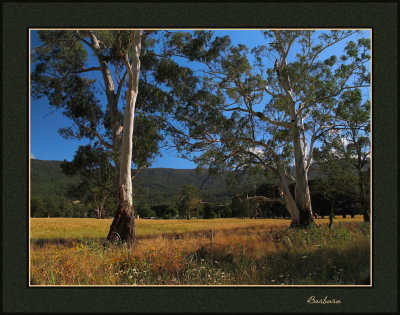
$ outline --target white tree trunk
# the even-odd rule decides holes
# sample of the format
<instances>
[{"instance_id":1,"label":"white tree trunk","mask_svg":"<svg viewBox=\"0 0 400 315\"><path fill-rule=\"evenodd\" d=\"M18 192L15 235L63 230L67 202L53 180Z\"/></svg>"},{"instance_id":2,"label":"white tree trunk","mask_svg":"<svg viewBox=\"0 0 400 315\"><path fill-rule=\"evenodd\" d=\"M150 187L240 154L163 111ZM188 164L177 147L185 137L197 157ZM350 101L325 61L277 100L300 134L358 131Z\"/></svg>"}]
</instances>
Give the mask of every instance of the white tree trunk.
<instances>
[{"instance_id":1,"label":"white tree trunk","mask_svg":"<svg viewBox=\"0 0 400 315\"><path fill-rule=\"evenodd\" d=\"M277 176L279 181L282 193L282 196L285 202L285 206L287 209L294 223L299 223L300 221L300 213L292 194L290 191L287 180L282 173L278 172Z\"/></svg>"},{"instance_id":2,"label":"white tree trunk","mask_svg":"<svg viewBox=\"0 0 400 315\"><path fill-rule=\"evenodd\" d=\"M297 207L300 212L300 224L307 224L313 221L310 192L309 190L308 179L306 168L306 162L305 157L303 153L303 149L300 135L300 131L296 120L292 129L293 137L293 141L295 160L295 174L296 178L295 195L295 200Z\"/></svg>"},{"instance_id":3,"label":"white tree trunk","mask_svg":"<svg viewBox=\"0 0 400 315\"><path fill-rule=\"evenodd\" d=\"M122 149L120 161L120 178L121 194L120 198L124 200L130 206L132 206L132 182L131 178L132 142L134 123L135 105L138 92L138 88L140 67L140 59L139 59L141 47L141 31L135 31L132 33L133 53L133 58L131 67L131 71L128 71L129 75L129 82L127 94L127 100L124 117L124 128L122 138Z\"/></svg>"},{"instance_id":4,"label":"white tree trunk","mask_svg":"<svg viewBox=\"0 0 400 315\"><path fill-rule=\"evenodd\" d=\"M124 124L122 138L122 144L120 160L120 172L118 192L119 194L119 201L118 210L113 222L107 239L111 241L116 240L126 241L132 245L135 238L135 230L133 204L132 182L131 178L132 142L134 123L135 107L138 89L140 66L141 37L142 31L138 30L131 33L133 51L132 64L129 63L127 54L125 54L125 64L128 71L129 79L126 104L124 118Z\"/></svg>"}]
</instances>

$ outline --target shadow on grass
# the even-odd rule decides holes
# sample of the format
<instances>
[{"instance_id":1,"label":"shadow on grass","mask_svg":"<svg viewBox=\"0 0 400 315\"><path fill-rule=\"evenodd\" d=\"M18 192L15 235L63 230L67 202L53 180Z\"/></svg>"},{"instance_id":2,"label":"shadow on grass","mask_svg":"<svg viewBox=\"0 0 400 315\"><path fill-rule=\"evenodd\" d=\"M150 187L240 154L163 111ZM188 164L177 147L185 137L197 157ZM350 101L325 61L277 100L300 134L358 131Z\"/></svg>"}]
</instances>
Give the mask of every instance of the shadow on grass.
<instances>
[{"instance_id":1,"label":"shadow on grass","mask_svg":"<svg viewBox=\"0 0 400 315\"><path fill-rule=\"evenodd\" d=\"M350 244L345 247L333 247L329 246L315 250L308 250L304 251L298 250L278 252L268 257L266 262L271 269L271 274L275 277L276 281L281 281L286 284L323 284L346 285L369 284L370 257L369 246L366 244L356 244Z\"/></svg>"},{"instance_id":2,"label":"shadow on grass","mask_svg":"<svg viewBox=\"0 0 400 315\"><path fill-rule=\"evenodd\" d=\"M141 235L136 235L136 241L144 240L148 240L160 238L170 240L198 238L204 238L211 239L212 233L217 233L223 236L228 236L232 234L239 235L246 235L249 233L254 232L254 230L263 230L255 227L247 227L243 228L219 229L214 231L210 230L195 231L175 232L159 234ZM94 238L86 237L84 238L54 238L48 239L44 238L32 239L30 241L32 246L39 247L41 248L47 245L54 245L59 246L72 247L73 243L82 242L92 241L102 243L106 242L106 237L100 238ZM267 231L271 230L271 228L265 228L264 230Z\"/></svg>"}]
</instances>

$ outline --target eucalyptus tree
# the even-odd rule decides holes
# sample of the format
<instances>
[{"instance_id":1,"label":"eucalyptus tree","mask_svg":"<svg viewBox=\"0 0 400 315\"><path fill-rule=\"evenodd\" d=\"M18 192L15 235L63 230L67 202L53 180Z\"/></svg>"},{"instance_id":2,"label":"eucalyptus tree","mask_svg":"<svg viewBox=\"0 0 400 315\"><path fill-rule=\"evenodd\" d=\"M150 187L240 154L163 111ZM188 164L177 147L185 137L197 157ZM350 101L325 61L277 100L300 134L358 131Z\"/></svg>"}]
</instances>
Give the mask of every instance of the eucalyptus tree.
<instances>
[{"instance_id":1,"label":"eucalyptus tree","mask_svg":"<svg viewBox=\"0 0 400 315\"><path fill-rule=\"evenodd\" d=\"M158 144L162 137L158 120L155 116L155 112L162 113L159 109L168 105L169 96L147 81L146 72L155 60L153 49L157 41L157 33L150 31L117 31L81 30L71 31L63 30L61 31L38 31L39 38L43 44L32 51L32 58L34 69L31 76L33 97L47 97L50 105L59 110L72 121L72 126L60 129L59 133L65 138L81 139L86 138L112 152L109 163L118 169L115 173L115 190L118 194L118 208L107 238L110 242L118 239L133 245L135 230L131 180L143 168L148 167L158 151ZM136 174L131 175L132 161L136 167Z\"/></svg>"},{"instance_id":2,"label":"eucalyptus tree","mask_svg":"<svg viewBox=\"0 0 400 315\"><path fill-rule=\"evenodd\" d=\"M190 220L192 218L193 212L200 203L201 202L197 188L191 185L183 185L181 188L179 202L179 207L181 211L181 213L186 215L187 220Z\"/></svg>"},{"instance_id":3,"label":"eucalyptus tree","mask_svg":"<svg viewBox=\"0 0 400 315\"><path fill-rule=\"evenodd\" d=\"M343 140L333 134L333 138L329 142L327 141L319 148L315 148L313 158L317 166L320 173L320 177L316 182L319 187L318 187L323 193L325 199L329 200L330 204L330 213L329 217L330 221L329 227L332 227L333 219L335 215L334 211L336 198L339 193L348 192L352 191L354 195L354 185L356 182L356 174L353 167L350 165L348 157L345 153L345 144Z\"/></svg>"},{"instance_id":4,"label":"eucalyptus tree","mask_svg":"<svg viewBox=\"0 0 400 315\"><path fill-rule=\"evenodd\" d=\"M92 206L97 215L98 218L105 218L105 207L108 200L115 198L115 186L114 181L115 175L115 168L112 164L112 152L104 149L100 144L89 145L85 146L80 146L75 154L73 161L69 162L65 161L61 164L61 168L66 175L72 176L76 174L80 176L81 180L78 185L70 186L68 190L68 195L81 200L85 198L85 203Z\"/></svg>"},{"instance_id":5,"label":"eucalyptus tree","mask_svg":"<svg viewBox=\"0 0 400 315\"><path fill-rule=\"evenodd\" d=\"M340 155L346 162L349 172L356 172L357 176L358 191L359 199L363 209L364 222L370 222L369 186L370 178L370 158L371 154L370 141L370 104L369 100L363 100L362 93L359 89L355 89L344 92L340 97L337 110L337 114L343 123L343 128L336 131L332 136L341 141L332 141L331 145L335 153Z\"/></svg>"},{"instance_id":6,"label":"eucalyptus tree","mask_svg":"<svg viewBox=\"0 0 400 315\"><path fill-rule=\"evenodd\" d=\"M167 123L170 131L175 136L175 144L184 156L191 158L201 166L208 166L211 171L241 169L254 165L262 165L264 173L271 173L279 183L281 198L291 216L293 226L309 225L313 220L308 178L308 172L312 163L313 149L329 130L343 127L343 118L338 114L339 98L347 91L362 87L370 87L368 68L370 43L367 38L359 38L355 43L352 39L357 35L356 31L337 30L329 31L292 31L275 30L263 32L267 43L250 50L244 45L232 45L228 36L216 37L210 32L198 31L192 34L178 32L169 36L169 54L192 61L184 71L174 77L158 76L160 81L173 89L177 106L175 114ZM296 182L294 195L288 188L291 181ZM168 68L178 67L169 62ZM335 50L335 45L343 48ZM172 118L178 121L174 125ZM289 169L292 165L294 172Z\"/></svg>"}]
</instances>

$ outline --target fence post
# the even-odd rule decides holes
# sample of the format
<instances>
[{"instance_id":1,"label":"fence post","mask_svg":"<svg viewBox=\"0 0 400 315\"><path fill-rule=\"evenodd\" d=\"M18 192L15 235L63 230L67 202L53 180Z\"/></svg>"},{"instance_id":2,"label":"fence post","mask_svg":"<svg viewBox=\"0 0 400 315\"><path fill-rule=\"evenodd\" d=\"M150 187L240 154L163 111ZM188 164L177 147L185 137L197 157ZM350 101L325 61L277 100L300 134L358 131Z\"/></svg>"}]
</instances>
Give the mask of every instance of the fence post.
<instances>
[{"instance_id":1,"label":"fence post","mask_svg":"<svg viewBox=\"0 0 400 315\"><path fill-rule=\"evenodd\" d=\"M211 230L211 248L212 254L211 252L212 256L212 266L214 262L213 257L213 230Z\"/></svg>"}]
</instances>

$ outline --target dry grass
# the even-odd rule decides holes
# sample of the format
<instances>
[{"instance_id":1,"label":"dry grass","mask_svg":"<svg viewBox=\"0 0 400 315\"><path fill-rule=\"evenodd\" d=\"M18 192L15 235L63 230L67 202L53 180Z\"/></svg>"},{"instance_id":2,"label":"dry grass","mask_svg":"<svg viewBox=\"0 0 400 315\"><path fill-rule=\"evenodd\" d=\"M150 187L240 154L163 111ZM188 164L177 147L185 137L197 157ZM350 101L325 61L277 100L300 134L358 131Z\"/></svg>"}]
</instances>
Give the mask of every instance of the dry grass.
<instances>
[{"instance_id":1,"label":"dry grass","mask_svg":"<svg viewBox=\"0 0 400 315\"><path fill-rule=\"evenodd\" d=\"M136 219L136 232L139 237L143 236L156 235L170 233L183 233L191 231L244 228L261 226L276 227L288 227L290 223L290 219L244 219L231 218L227 219L220 219L204 220L200 219L192 220L158 220ZM74 218L31 218L31 230L30 235L31 239L62 239L95 238L104 238L108 232L113 219ZM335 219L335 222L363 222L361 214L353 219L347 218L341 218ZM317 221L323 224L328 224L330 220L326 219L317 219Z\"/></svg>"},{"instance_id":2,"label":"dry grass","mask_svg":"<svg viewBox=\"0 0 400 315\"><path fill-rule=\"evenodd\" d=\"M328 220L319 220L325 226L321 229L303 230L288 230L289 220L252 220L226 219L204 220L137 220L137 230L138 242L134 252L123 246L103 246L101 241L107 233L111 220L81 219L32 219L31 224L31 284L50 285L95 285L122 284L181 285L284 284L356 284L366 277L369 269L369 228L362 223L360 218L338 220L333 230L327 229ZM52 237L43 238L44 234Z\"/></svg>"}]
</instances>

